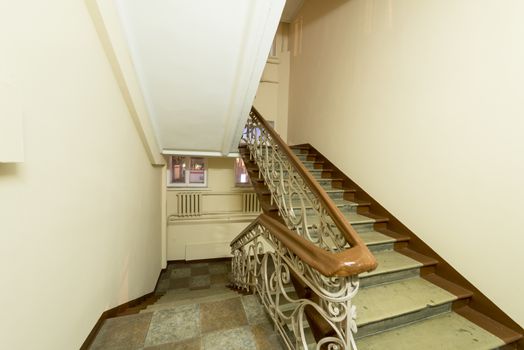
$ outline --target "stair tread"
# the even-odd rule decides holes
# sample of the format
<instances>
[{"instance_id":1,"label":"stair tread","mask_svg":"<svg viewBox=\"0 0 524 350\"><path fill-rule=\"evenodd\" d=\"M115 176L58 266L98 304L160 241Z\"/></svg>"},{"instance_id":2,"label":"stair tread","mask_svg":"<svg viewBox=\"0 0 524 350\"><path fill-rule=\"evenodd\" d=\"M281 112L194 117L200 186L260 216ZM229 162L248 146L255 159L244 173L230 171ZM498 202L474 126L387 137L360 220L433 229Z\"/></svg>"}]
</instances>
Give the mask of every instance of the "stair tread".
<instances>
[{"instance_id":1,"label":"stair tread","mask_svg":"<svg viewBox=\"0 0 524 350\"><path fill-rule=\"evenodd\" d=\"M408 248L403 248L398 250L398 252L415 260L419 262L424 266L428 266L437 264L438 260L435 259L422 254L412 250Z\"/></svg>"},{"instance_id":2,"label":"stair tread","mask_svg":"<svg viewBox=\"0 0 524 350\"><path fill-rule=\"evenodd\" d=\"M342 211L342 213L348 221L349 223L353 225L364 224L369 224L374 223L377 221L376 220L360 214L353 212L348 212ZM313 216L308 216L308 222L310 225L319 223L319 218L315 216L311 215Z\"/></svg>"},{"instance_id":3,"label":"stair tread","mask_svg":"<svg viewBox=\"0 0 524 350\"><path fill-rule=\"evenodd\" d=\"M423 276L423 278L440 287L457 296L459 299L464 298L468 298L473 296L472 292L446 279L433 273L428 275Z\"/></svg>"},{"instance_id":4,"label":"stair tread","mask_svg":"<svg viewBox=\"0 0 524 350\"><path fill-rule=\"evenodd\" d=\"M454 301L458 298L453 294L420 277L416 277L385 284L373 286L361 289L352 301L357 307L357 324L358 326L386 319Z\"/></svg>"},{"instance_id":5,"label":"stair tread","mask_svg":"<svg viewBox=\"0 0 524 350\"><path fill-rule=\"evenodd\" d=\"M507 344L518 341L523 338L523 335L514 331L511 329L497 322L485 315L477 311L470 307L466 306L456 310L458 314L493 334L504 341Z\"/></svg>"},{"instance_id":6,"label":"stair tread","mask_svg":"<svg viewBox=\"0 0 524 350\"><path fill-rule=\"evenodd\" d=\"M396 251L392 250L385 250L387 251L376 252L374 255L377 261L378 266L375 270L368 272L363 273L359 275L360 278L364 278L382 274L414 268L421 267L423 266L423 264L415 260Z\"/></svg>"},{"instance_id":7,"label":"stair tread","mask_svg":"<svg viewBox=\"0 0 524 350\"><path fill-rule=\"evenodd\" d=\"M387 236L377 231L367 231L365 232L359 232L359 235L366 245L370 246L371 245L375 245L389 243L393 243L397 241L394 238Z\"/></svg>"},{"instance_id":8,"label":"stair tread","mask_svg":"<svg viewBox=\"0 0 524 350\"><path fill-rule=\"evenodd\" d=\"M380 350L384 349L393 350L468 350L472 349L479 350L485 350L492 349L505 345L502 340L488 332L454 312L450 312L445 314L440 315L408 325L381 333L362 338L356 341L359 350Z\"/></svg>"}]
</instances>

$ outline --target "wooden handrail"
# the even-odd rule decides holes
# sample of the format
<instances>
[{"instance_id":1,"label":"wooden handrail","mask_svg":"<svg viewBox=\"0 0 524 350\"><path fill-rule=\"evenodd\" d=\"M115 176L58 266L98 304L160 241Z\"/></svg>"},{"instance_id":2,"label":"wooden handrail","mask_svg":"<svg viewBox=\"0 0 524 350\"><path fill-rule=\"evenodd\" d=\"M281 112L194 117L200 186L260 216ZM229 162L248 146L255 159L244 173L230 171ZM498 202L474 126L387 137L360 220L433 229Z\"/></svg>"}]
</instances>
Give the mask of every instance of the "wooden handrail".
<instances>
[{"instance_id":1,"label":"wooden handrail","mask_svg":"<svg viewBox=\"0 0 524 350\"><path fill-rule=\"evenodd\" d=\"M234 239L231 241L231 247L246 234L248 233L258 225L262 225L288 249L301 259L305 263L326 276L338 276L342 277L355 275L372 270L376 267L376 260L366 246L354 246L341 252L333 253L325 250L319 247L292 231L284 225L266 214L261 214Z\"/></svg>"},{"instance_id":2,"label":"wooden handrail","mask_svg":"<svg viewBox=\"0 0 524 350\"><path fill-rule=\"evenodd\" d=\"M252 112L257 119L261 123L281 149L295 169L305 181L309 188L320 200L327 210L335 225L344 236L347 241L353 246L357 246L360 245L365 246L365 244L359 236L358 234L348 222L329 196L298 158L287 144L281 138L273 128L260 114L253 106Z\"/></svg>"},{"instance_id":3,"label":"wooden handrail","mask_svg":"<svg viewBox=\"0 0 524 350\"><path fill-rule=\"evenodd\" d=\"M288 248L301 257L305 262L309 263L322 273L327 272L327 276L337 275L346 276L372 270L376 268L377 264L376 260L358 234L348 222L341 212L329 196L298 158L287 144L273 128L261 115L254 107L251 108L252 116L263 126L280 149L288 159L297 172L304 180L306 184L313 194L315 194L325 208L338 230L350 244L350 248L344 251L337 253L331 253L316 246L312 243L301 237L280 223L276 226L269 217L259 216L258 222L268 223L268 229L272 228L279 231L279 236L289 238L284 238L290 245ZM314 257L321 258L322 262L326 264L324 268L319 267L315 259L303 257L298 254L299 250L303 255L307 252ZM284 227L285 231L281 229Z\"/></svg>"}]
</instances>

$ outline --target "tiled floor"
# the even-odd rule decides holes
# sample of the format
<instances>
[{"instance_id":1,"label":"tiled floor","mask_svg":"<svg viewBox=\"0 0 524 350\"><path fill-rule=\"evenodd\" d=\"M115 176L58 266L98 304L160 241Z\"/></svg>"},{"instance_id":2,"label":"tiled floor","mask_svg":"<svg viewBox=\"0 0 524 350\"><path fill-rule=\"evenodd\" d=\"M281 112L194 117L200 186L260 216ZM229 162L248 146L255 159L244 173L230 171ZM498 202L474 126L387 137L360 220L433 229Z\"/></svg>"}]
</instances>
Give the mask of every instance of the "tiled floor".
<instances>
[{"instance_id":1,"label":"tiled floor","mask_svg":"<svg viewBox=\"0 0 524 350\"><path fill-rule=\"evenodd\" d=\"M273 329L263 309L256 296L250 295L244 296L230 291L225 288L229 280L230 260L224 260L205 263L174 263L169 265L167 270L162 275L157 289L158 293L165 294L158 302L139 314L110 319L106 321L90 349L124 350L141 349L214 350L242 350L246 349L273 350L283 349L279 337Z\"/></svg>"}]
</instances>

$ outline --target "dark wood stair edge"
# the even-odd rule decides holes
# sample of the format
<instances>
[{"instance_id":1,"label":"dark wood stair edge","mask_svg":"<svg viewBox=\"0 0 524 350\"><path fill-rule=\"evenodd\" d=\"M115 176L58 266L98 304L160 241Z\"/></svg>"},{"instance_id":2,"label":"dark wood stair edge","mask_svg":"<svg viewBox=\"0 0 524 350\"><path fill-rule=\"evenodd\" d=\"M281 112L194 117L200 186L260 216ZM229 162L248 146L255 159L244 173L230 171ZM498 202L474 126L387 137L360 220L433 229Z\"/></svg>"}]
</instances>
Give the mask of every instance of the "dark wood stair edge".
<instances>
[{"instance_id":1,"label":"dark wood stair edge","mask_svg":"<svg viewBox=\"0 0 524 350\"><path fill-rule=\"evenodd\" d=\"M303 144L290 147L309 151L309 155L314 155L316 160L324 160L324 167L332 169L332 177L344 178L343 187L356 189L355 198L371 203L369 207L370 212L379 217L384 217L389 219L387 223L387 230L410 238L408 245L409 249L430 258L432 258L438 261L434 271L437 275L473 293L468 307L479 314L490 315L484 317L488 318L508 328L517 334L524 335L524 331L522 327L511 318L479 290L422 240L366 192L355 182L345 174L310 144ZM524 340L521 338L516 347L524 349Z\"/></svg>"},{"instance_id":2,"label":"dark wood stair edge","mask_svg":"<svg viewBox=\"0 0 524 350\"><path fill-rule=\"evenodd\" d=\"M150 304L153 299L156 301L161 296L155 294L155 290L156 291L162 275L167 269L161 269L154 288L153 291L142 296L117 306L111 309L107 310L103 312L91 331L84 341L79 350L88 350L92 344L99 332L104 322L108 319L120 316L124 316L126 311L133 308L137 311L134 313L136 313Z\"/></svg>"},{"instance_id":3,"label":"dark wood stair edge","mask_svg":"<svg viewBox=\"0 0 524 350\"><path fill-rule=\"evenodd\" d=\"M505 326L487 316L468 306L464 306L453 310L458 314L503 340L505 344L512 345L505 349L524 349L524 340L522 334L517 332L512 329Z\"/></svg>"}]
</instances>

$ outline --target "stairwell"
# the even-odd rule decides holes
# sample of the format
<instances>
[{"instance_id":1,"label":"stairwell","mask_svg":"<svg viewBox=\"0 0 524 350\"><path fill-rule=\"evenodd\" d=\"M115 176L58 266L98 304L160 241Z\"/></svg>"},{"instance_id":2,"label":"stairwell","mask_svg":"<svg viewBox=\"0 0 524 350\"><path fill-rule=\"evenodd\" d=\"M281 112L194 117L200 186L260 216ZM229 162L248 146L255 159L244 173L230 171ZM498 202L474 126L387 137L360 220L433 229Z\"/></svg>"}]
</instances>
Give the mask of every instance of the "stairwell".
<instances>
[{"instance_id":1,"label":"stairwell","mask_svg":"<svg viewBox=\"0 0 524 350\"><path fill-rule=\"evenodd\" d=\"M507 328L467 305L474 293L434 273L439 261L409 248L410 237L402 235L388 229L388 218L374 215L370 212L370 202L355 198L356 188L344 188L345 179L333 176L335 170L317 158L317 152L309 146L294 147L294 151L302 162L319 182L372 251L378 262L378 268L371 272L359 275L361 289L353 300L358 310L356 342L359 350L377 349L495 349L507 346L517 348L521 335ZM254 177L257 170L251 167Z\"/></svg>"},{"instance_id":2,"label":"stairwell","mask_svg":"<svg viewBox=\"0 0 524 350\"><path fill-rule=\"evenodd\" d=\"M93 343L89 348L93 350L152 349L218 350L225 349L257 349L261 350L284 349L261 305L255 295L239 293L227 287L231 263L230 259L201 262L172 262L161 275L156 291L157 299L154 303L133 308L130 313L125 311L120 316L106 320Z\"/></svg>"},{"instance_id":3,"label":"stairwell","mask_svg":"<svg viewBox=\"0 0 524 350\"><path fill-rule=\"evenodd\" d=\"M435 349L458 350L522 349L522 329L494 305L363 190L310 145L292 146L294 153L322 187L365 243L379 263L376 269L359 275L360 289L351 302L358 308L356 321L358 329L354 336L357 348L361 350L406 350ZM158 298L152 304L135 307L132 311L137 313L107 320L90 349L283 349L287 347L272 324L257 293L240 293L229 288L231 262L227 260L201 263L174 263L162 274L156 293ZM275 219L281 220L278 208L261 176L259 167L251 158L247 147L241 145L240 150L264 212ZM303 325L307 349L324 349L315 342L329 335L319 320L309 315ZM294 280L284 286L287 294L295 299L308 298L315 300L306 286L297 284ZM293 311L294 306L281 299L279 307L285 314ZM311 208L304 208L310 216L308 225L317 225ZM289 337L293 336L293 324L287 323L284 328Z\"/></svg>"}]
</instances>

